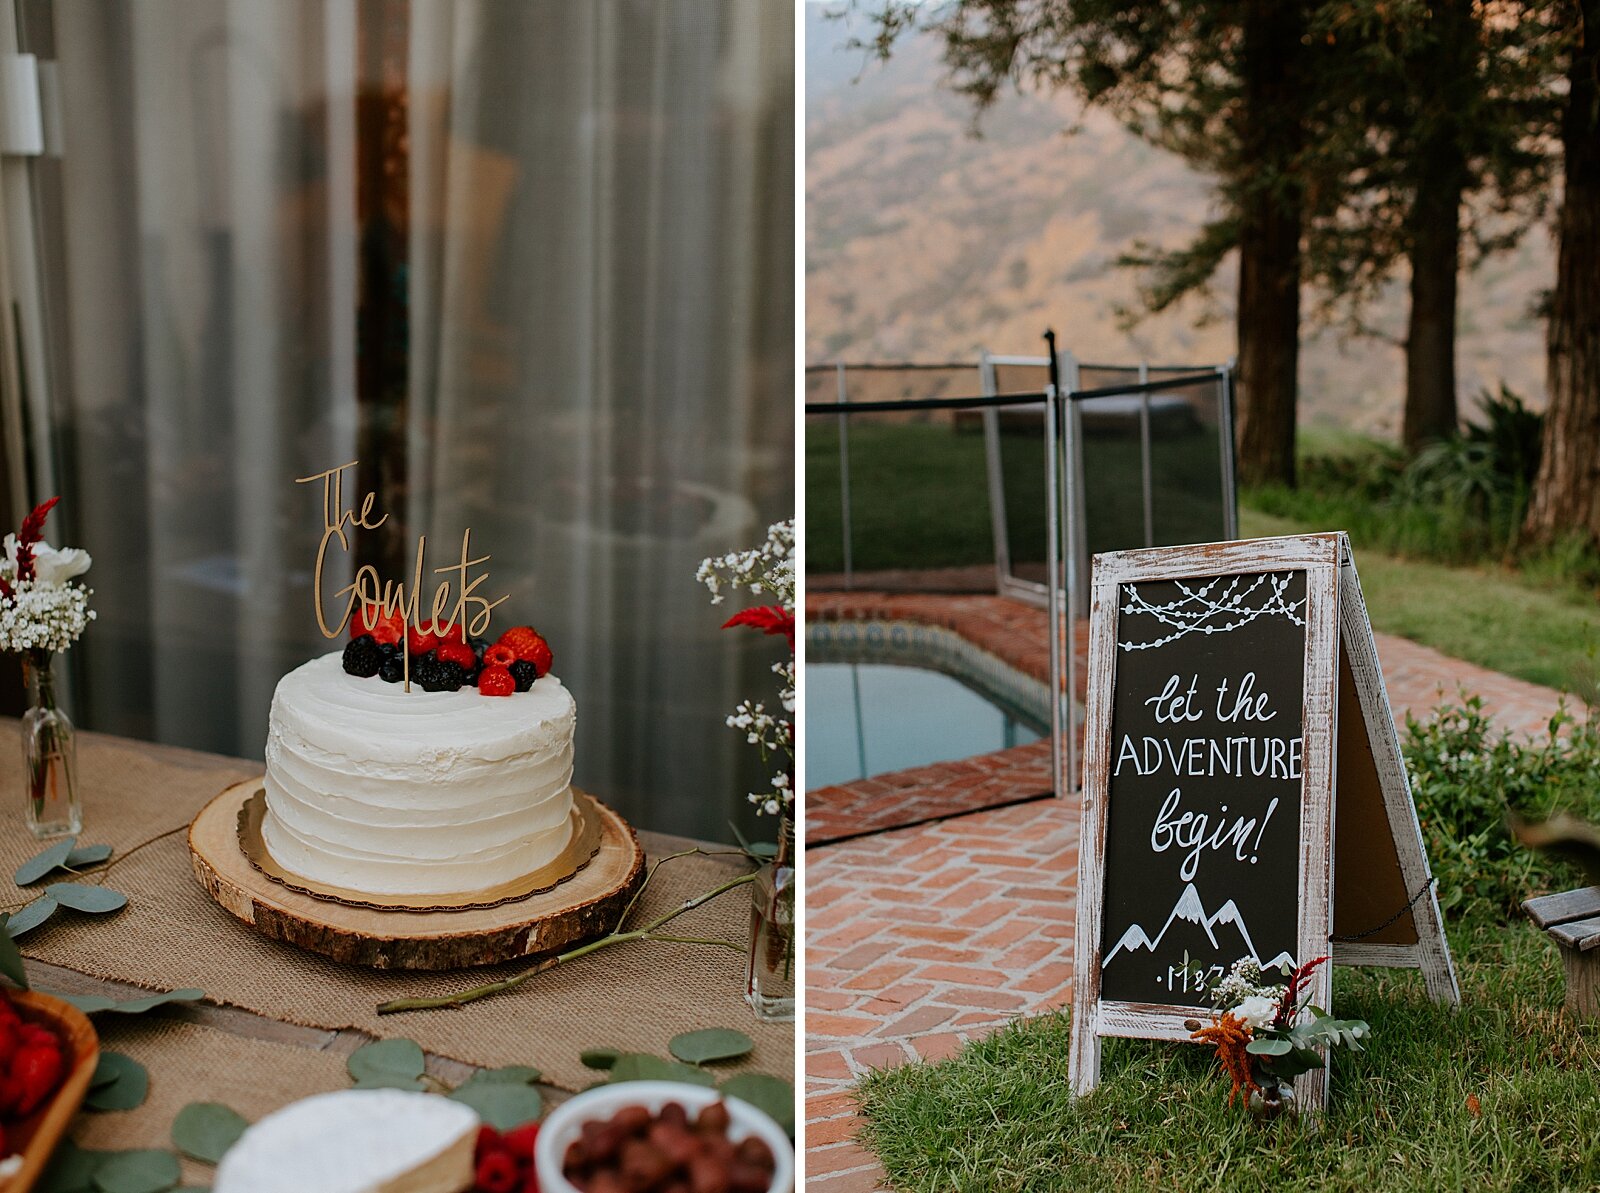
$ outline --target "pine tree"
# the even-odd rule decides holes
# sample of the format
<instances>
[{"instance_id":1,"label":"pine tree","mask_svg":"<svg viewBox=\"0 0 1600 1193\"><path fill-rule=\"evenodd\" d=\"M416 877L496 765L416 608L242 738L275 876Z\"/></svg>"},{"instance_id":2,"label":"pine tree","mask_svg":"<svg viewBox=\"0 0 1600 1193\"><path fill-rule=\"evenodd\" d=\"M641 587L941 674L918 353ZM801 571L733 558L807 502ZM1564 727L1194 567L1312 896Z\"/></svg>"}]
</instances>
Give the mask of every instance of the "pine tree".
<instances>
[{"instance_id":1,"label":"pine tree","mask_svg":"<svg viewBox=\"0 0 1600 1193\"><path fill-rule=\"evenodd\" d=\"M1229 251L1238 248L1239 470L1245 481L1293 483L1306 155L1320 94L1313 84L1320 47L1309 39L1312 0L963 0L937 7L892 0L876 10L880 54L910 28L925 27L942 37L953 85L983 108L1012 80L1048 89L1067 88L1111 112L1140 137L1173 151L1217 180L1220 214L1185 249L1142 258L1160 266L1144 298L1156 310L1208 281Z\"/></svg>"},{"instance_id":2,"label":"pine tree","mask_svg":"<svg viewBox=\"0 0 1600 1193\"><path fill-rule=\"evenodd\" d=\"M1330 108L1342 112L1342 142L1328 154L1328 203L1311 217L1308 272L1323 297L1321 315L1342 307L1351 326L1366 332L1362 309L1402 265L1410 272L1403 440L1410 451L1458 430L1455 358L1458 275L1491 253L1509 248L1543 215L1552 161L1547 149L1555 112L1548 89L1551 60L1546 30L1509 5L1486 8L1466 0L1343 0L1321 6L1313 34L1337 46L1319 83L1330 91Z\"/></svg>"},{"instance_id":3,"label":"pine tree","mask_svg":"<svg viewBox=\"0 0 1600 1193\"><path fill-rule=\"evenodd\" d=\"M1560 132L1564 190L1557 224L1558 246L1557 274L1549 305L1547 331L1547 384L1549 395L1539 467L1525 528L1536 539L1547 541L1574 533L1600 543L1600 0L1559 0L1548 7L1563 36L1566 63L1565 100Z\"/></svg>"}]
</instances>

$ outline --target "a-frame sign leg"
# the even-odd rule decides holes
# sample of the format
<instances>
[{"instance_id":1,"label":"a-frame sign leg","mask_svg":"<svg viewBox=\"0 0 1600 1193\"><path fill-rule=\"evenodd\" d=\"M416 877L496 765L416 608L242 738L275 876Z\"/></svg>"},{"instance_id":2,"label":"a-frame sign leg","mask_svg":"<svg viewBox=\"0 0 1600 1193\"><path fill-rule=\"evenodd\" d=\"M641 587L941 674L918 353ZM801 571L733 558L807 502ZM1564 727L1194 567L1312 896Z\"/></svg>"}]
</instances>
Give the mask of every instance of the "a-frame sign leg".
<instances>
[{"instance_id":1,"label":"a-frame sign leg","mask_svg":"<svg viewBox=\"0 0 1600 1193\"><path fill-rule=\"evenodd\" d=\"M1429 996L1436 1002L1459 1006L1460 995L1407 772L1380 668L1373 634L1355 566L1346 545L1340 572L1340 624L1343 653L1356 694L1355 707L1341 710L1340 734L1364 734L1365 741L1347 740L1347 746L1362 746L1369 752L1401 881L1394 892L1404 891L1391 909L1392 913L1409 901L1409 910L1388 934L1374 932L1372 940L1334 939L1333 952L1335 963L1420 968ZM1369 839L1334 844L1372 858L1378 843ZM1354 767L1346 766L1339 778L1352 783L1359 779ZM1335 887L1336 923L1341 892ZM1402 929L1414 925L1414 934Z\"/></svg>"}]
</instances>

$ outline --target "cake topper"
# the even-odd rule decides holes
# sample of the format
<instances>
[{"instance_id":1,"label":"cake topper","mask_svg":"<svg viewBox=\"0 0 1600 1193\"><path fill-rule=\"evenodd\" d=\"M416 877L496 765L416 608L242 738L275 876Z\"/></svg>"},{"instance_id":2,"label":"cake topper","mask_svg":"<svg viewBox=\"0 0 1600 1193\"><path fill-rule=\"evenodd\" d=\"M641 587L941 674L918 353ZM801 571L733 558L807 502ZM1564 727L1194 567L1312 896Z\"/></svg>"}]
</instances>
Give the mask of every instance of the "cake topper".
<instances>
[{"instance_id":1,"label":"cake topper","mask_svg":"<svg viewBox=\"0 0 1600 1193\"><path fill-rule=\"evenodd\" d=\"M455 574L453 603L451 578L436 583L430 604L431 615L425 622L421 615L425 568L426 535L419 535L411 584L381 578L371 563L358 567L352 581L331 595L345 600L337 625L330 625L324 602L323 574L330 547L348 553L352 546L350 531L378 529L388 518L387 513L374 517L375 493L366 492L358 507L345 505L343 475L358 464L358 460L314 475L296 478L296 483L322 485L323 530L316 557L313 585L316 620L323 636L332 640L344 634L358 608L362 611L362 624L372 629L375 609L385 621L398 615L408 632L398 634L405 690L410 692L412 630L419 636L444 639L459 627L461 638L486 636L494 608L507 598L490 599L476 593L489 576L486 568L469 578L469 571L487 563L491 556L472 557L470 544L471 528L463 529L458 562L432 570L435 575Z\"/></svg>"}]
</instances>

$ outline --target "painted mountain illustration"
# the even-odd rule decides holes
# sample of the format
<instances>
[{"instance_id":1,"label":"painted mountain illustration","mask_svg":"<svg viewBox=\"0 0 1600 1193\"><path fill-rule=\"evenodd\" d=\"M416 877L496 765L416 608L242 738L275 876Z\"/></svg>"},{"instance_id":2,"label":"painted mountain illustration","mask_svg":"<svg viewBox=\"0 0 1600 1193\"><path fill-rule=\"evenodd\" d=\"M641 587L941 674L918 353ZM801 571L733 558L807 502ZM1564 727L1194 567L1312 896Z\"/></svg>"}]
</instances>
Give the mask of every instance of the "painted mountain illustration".
<instances>
[{"instance_id":1,"label":"painted mountain illustration","mask_svg":"<svg viewBox=\"0 0 1600 1193\"><path fill-rule=\"evenodd\" d=\"M1229 961L1248 956L1269 969L1293 958L1285 951L1268 961L1263 960L1258 953L1242 914L1234 901L1229 899L1213 913L1208 913L1194 883L1186 885L1170 914L1158 932L1152 937L1144 926L1136 923L1129 926L1115 945L1104 957L1102 968L1110 964L1111 960L1124 951L1131 953L1141 950L1156 952L1175 925L1199 929L1215 951ZM1243 948L1225 947L1218 937L1218 928L1234 928ZM1230 934L1223 932L1223 940L1231 939Z\"/></svg>"}]
</instances>

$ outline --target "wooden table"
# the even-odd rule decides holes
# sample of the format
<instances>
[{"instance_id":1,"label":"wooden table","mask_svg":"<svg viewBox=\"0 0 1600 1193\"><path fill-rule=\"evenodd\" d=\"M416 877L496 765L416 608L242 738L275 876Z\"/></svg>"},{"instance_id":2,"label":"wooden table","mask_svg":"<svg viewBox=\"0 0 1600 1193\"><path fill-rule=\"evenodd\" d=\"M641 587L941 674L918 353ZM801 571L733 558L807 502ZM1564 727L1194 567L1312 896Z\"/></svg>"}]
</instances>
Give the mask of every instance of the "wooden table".
<instances>
[{"instance_id":1,"label":"wooden table","mask_svg":"<svg viewBox=\"0 0 1600 1193\"><path fill-rule=\"evenodd\" d=\"M151 1070L150 1096L138 1111L80 1115L73 1136L82 1147L167 1147L172 1116L187 1103L215 1099L253 1120L292 1100L349 1084L343 1059L374 1037L410 1037L422 1044L431 1076L452 1087L482 1067L532 1063L546 1072L543 1091L553 1104L600 1077L578 1061L583 1047L613 1047L665 1056L671 1034L700 1027L737 1027L757 1041L751 1057L732 1066L794 1078L794 1027L759 1023L742 1000L744 959L731 950L662 943L630 943L539 975L513 991L458 1009L376 1017L375 1005L389 998L458 989L512 973L522 964L425 974L346 967L256 935L207 898L191 872L185 835L193 814L227 785L259 772L262 764L84 732L78 742L86 826L79 843L113 845L110 867L77 879L103 882L129 896L128 906L108 917L61 912L20 939L31 984L40 991L124 997L194 985L208 992L204 1004L164 1006L140 1016L96 1015L105 1048L129 1052ZM43 847L24 829L21 767L0 765L0 904L16 909L41 890L6 885L17 864ZM748 868L744 857L688 857L661 870L635 914L656 915ZM684 934L744 943L748 935L749 896L738 887L683 920ZM676 851L721 848L642 830L639 837L652 862ZM185 1161L186 1181L206 1185L208 1170ZM0 718L0 748L8 734Z\"/></svg>"}]
</instances>

